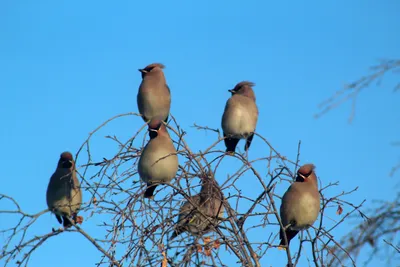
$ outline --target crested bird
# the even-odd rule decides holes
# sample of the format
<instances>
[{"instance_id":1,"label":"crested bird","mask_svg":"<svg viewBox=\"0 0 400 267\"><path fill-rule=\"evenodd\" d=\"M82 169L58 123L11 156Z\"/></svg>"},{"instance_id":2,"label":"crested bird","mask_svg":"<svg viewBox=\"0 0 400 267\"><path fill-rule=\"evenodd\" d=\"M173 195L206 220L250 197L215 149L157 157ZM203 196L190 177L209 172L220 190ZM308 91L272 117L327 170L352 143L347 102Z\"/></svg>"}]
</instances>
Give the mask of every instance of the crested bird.
<instances>
[{"instance_id":1,"label":"crested bird","mask_svg":"<svg viewBox=\"0 0 400 267\"><path fill-rule=\"evenodd\" d=\"M297 173L296 181L292 183L288 190L287 190L283 196L280 209L280 213L282 224L286 229L285 231L288 244L289 247L290 242L297 234L300 231L308 229L312 225L313 225L317 218L320 210L320 195L318 189L318 183L314 164L306 164L301 166ZM282 229L280 231L280 246L285 245L285 242Z\"/></svg>"},{"instance_id":2,"label":"crested bird","mask_svg":"<svg viewBox=\"0 0 400 267\"><path fill-rule=\"evenodd\" d=\"M154 191L158 184L169 183L175 177L178 170L178 159L175 148L164 123L160 117L156 117L151 120L148 125L148 131L150 139L149 141L142 151L138 164L138 172L141 179L148 185L144 195L145 198L153 198Z\"/></svg>"},{"instance_id":3,"label":"crested bird","mask_svg":"<svg viewBox=\"0 0 400 267\"><path fill-rule=\"evenodd\" d=\"M258 111L255 94L252 88L255 84L248 81L242 81L236 85L233 89L228 90L232 95L227 102L225 108L222 118L222 126L227 153L233 154L240 139L246 139L246 143L244 148L245 152L249 149L253 139L258 117Z\"/></svg>"},{"instance_id":4,"label":"crested bird","mask_svg":"<svg viewBox=\"0 0 400 267\"><path fill-rule=\"evenodd\" d=\"M210 171L202 176L202 186L199 194L191 197L181 206L179 211L178 220L173 233L170 238L170 241L184 232L190 232L192 235L201 236L213 230L215 225L219 223L224 213L223 200L223 196L220 188L214 177L214 174Z\"/></svg>"},{"instance_id":5,"label":"crested bird","mask_svg":"<svg viewBox=\"0 0 400 267\"><path fill-rule=\"evenodd\" d=\"M72 224L69 218L71 218L76 222L77 215L82 203L82 194L79 182L76 175L75 162L71 153L69 152L63 152L60 156L57 167L50 179L47 190L46 197L48 207L55 215L59 223L62 223L65 228L71 227Z\"/></svg>"},{"instance_id":6,"label":"crested bird","mask_svg":"<svg viewBox=\"0 0 400 267\"><path fill-rule=\"evenodd\" d=\"M169 116L171 103L171 95L170 90L166 82L166 79L163 70L166 67L162 64L158 63L153 63L138 71L141 71L142 81L140 85L137 96L137 102L139 111L142 117L145 122L149 122L152 118L157 117L161 117L161 119L167 122Z\"/></svg>"}]
</instances>

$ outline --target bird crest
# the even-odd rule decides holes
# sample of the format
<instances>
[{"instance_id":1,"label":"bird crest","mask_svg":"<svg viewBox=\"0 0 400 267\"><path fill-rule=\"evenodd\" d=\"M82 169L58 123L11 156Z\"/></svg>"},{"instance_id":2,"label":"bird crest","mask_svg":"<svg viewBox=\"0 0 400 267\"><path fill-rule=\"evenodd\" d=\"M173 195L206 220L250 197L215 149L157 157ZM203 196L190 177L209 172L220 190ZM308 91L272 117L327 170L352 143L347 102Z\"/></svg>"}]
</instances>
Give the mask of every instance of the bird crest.
<instances>
[{"instance_id":1,"label":"bird crest","mask_svg":"<svg viewBox=\"0 0 400 267\"><path fill-rule=\"evenodd\" d=\"M315 165L311 164L307 164L303 165L303 166L299 168L298 173L299 174L303 175L304 176L309 176L314 169L315 169Z\"/></svg>"},{"instance_id":2,"label":"bird crest","mask_svg":"<svg viewBox=\"0 0 400 267\"><path fill-rule=\"evenodd\" d=\"M164 69L165 67L166 66L160 63L153 63L148 65L143 69L149 71L151 71L153 68L157 67L161 69Z\"/></svg>"},{"instance_id":3,"label":"bird crest","mask_svg":"<svg viewBox=\"0 0 400 267\"><path fill-rule=\"evenodd\" d=\"M240 82L237 84L233 90L235 91L239 90L243 87L246 86L250 87L254 87L255 85L255 83L248 81L243 81L241 82Z\"/></svg>"},{"instance_id":4,"label":"bird crest","mask_svg":"<svg viewBox=\"0 0 400 267\"><path fill-rule=\"evenodd\" d=\"M62 153L61 152L60 158L64 160L73 160L73 156L70 152L66 151Z\"/></svg>"}]
</instances>

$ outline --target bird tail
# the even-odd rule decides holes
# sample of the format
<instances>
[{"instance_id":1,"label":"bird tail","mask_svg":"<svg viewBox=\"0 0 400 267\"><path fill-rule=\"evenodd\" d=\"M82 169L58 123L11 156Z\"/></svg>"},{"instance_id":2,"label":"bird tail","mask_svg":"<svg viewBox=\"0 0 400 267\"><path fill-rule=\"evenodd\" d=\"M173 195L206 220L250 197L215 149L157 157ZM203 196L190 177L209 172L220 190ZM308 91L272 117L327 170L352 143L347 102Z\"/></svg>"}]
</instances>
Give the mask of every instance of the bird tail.
<instances>
[{"instance_id":1,"label":"bird tail","mask_svg":"<svg viewBox=\"0 0 400 267\"><path fill-rule=\"evenodd\" d=\"M178 236L180 233L178 231L174 230L174 231L169 239L171 240Z\"/></svg>"},{"instance_id":2,"label":"bird tail","mask_svg":"<svg viewBox=\"0 0 400 267\"><path fill-rule=\"evenodd\" d=\"M292 239L297 235L299 231L287 229L286 231L286 235L288 244L287 245L289 246L291 239ZM285 246L286 244L285 245L285 240L283 235L283 231L281 229L280 234L280 246Z\"/></svg>"},{"instance_id":3,"label":"bird tail","mask_svg":"<svg viewBox=\"0 0 400 267\"><path fill-rule=\"evenodd\" d=\"M248 149L249 149L253 139L254 135L254 133L252 133L247 137L245 146L244 148L246 152Z\"/></svg>"},{"instance_id":4,"label":"bird tail","mask_svg":"<svg viewBox=\"0 0 400 267\"><path fill-rule=\"evenodd\" d=\"M148 186L144 194L144 198L153 198L154 196L154 192L157 186L158 185L148 185Z\"/></svg>"},{"instance_id":5,"label":"bird tail","mask_svg":"<svg viewBox=\"0 0 400 267\"><path fill-rule=\"evenodd\" d=\"M72 221L71 223L70 219L66 216L61 217L63 218L63 224L64 228L68 228L72 226Z\"/></svg>"},{"instance_id":6,"label":"bird tail","mask_svg":"<svg viewBox=\"0 0 400 267\"><path fill-rule=\"evenodd\" d=\"M55 216L59 223L62 224L63 222L62 217L60 215L56 214L55 215Z\"/></svg>"},{"instance_id":7,"label":"bird tail","mask_svg":"<svg viewBox=\"0 0 400 267\"><path fill-rule=\"evenodd\" d=\"M226 137L225 133L224 136L225 137L224 141L227 149L226 150L227 153L234 153L237 145L240 139L236 138L230 138Z\"/></svg>"}]
</instances>

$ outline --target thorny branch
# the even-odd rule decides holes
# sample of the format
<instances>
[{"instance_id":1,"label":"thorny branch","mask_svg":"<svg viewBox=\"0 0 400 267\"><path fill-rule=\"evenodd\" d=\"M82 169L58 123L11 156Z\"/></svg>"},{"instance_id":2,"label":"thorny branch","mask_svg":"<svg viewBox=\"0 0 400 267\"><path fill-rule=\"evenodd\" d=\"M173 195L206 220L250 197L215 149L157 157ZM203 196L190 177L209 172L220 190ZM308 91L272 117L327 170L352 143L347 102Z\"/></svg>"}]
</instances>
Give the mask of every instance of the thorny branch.
<instances>
[{"instance_id":1,"label":"thorny branch","mask_svg":"<svg viewBox=\"0 0 400 267\"><path fill-rule=\"evenodd\" d=\"M239 266L263 266L268 263L268 254L277 249L280 226L279 205L281 195L275 191L284 192L295 177L295 172L290 171L298 169L300 154L300 142L298 148L297 159L293 162L282 155L261 135L255 134L265 147L266 155L256 159L249 159L249 155L237 153L229 157L220 147L223 139L218 130L210 127L195 125L196 130L209 131L219 134L217 139L201 151L195 152L191 149L186 139L187 132L178 124L172 115L168 126L169 132L175 144L180 164L176 178L171 184L160 186L156 189L154 201L142 198L146 186L140 181L137 171L137 164L147 137L145 124L127 140L121 140L116 136L106 136L106 141L115 143L115 153L110 157L92 153L99 130L109 126L111 121L127 116L139 116L133 112L114 116L95 129L83 143L77 153L76 158L85 162L78 162L80 179L85 201L80 212L85 218L85 222L80 226L75 225L69 229L50 229L41 234L31 232L30 228L47 210L34 214L25 213L16 200L10 196L0 195L0 203L9 208L0 211L2 217L11 216L17 217L15 224L8 228L0 229L0 233L6 238L1 248L0 261L7 265L14 264L27 266L31 255L48 239L66 232L75 232L80 234L103 255L96 264L100 265L119 266L225 266L234 258ZM356 211L361 215L360 206L345 201L341 198L355 191L342 192L333 197L326 193L326 189L338 187L338 183L333 182L325 186L321 185L321 194L323 198L320 221L314 225L316 231L308 230L309 236L304 235L296 250L293 240L292 250L297 252L293 254L287 248L285 254L289 266L297 266L302 255L312 259L315 266L325 266L332 252L336 259L351 258L348 252L334 238L333 232ZM215 174L223 195L224 216L213 232L200 238L184 233L173 240L169 239L177 219L179 207L192 196L199 192L199 176L210 168ZM224 176L217 171L227 158L237 161ZM338 220L333 218L338 205L348 212ZM84 227L93 220L101 223L96 225L92 236ZM255 189L250 192L243 190L240 185L244 180ZM312 251L302 247L305 242L312 242Z\"/></svg>"}]
</instances>

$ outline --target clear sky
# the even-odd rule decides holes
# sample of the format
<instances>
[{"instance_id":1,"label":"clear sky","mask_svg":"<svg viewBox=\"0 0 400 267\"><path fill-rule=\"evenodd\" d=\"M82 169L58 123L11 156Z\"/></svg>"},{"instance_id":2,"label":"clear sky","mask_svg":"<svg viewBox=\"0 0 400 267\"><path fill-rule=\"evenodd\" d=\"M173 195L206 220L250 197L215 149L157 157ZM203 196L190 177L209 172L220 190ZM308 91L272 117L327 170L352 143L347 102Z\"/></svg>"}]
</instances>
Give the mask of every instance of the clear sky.
<instances>
[{"instance_id":1,"label":"clear sky","mask_svg":"<svg viewBox=\"0 0 400 267\"><path fill-rule=\"evenodd\" d=\"M195 151L215 141L215 136L190 128L194 123L219 128L223 109L230 94L226 91L240 81L249 80L256 83L255 91L260 113L257 131L271 142L280 153L295 160L298 141L302 140L301 163L312 162L317 166L317 173L325 185L331 182L340 181L338 192L359 186L359 190L350 197L350 201L357 203L367 198L367 206L372 204L372 199L390 199L394 197L396 180L388 175L392 166L400 160L400 151L390 143L399 140L400 122L400 94L391 92L396 77L388 77L380 87L373 87L359 96L356 117L351 125L347 121L352 106L347 103L318 120L314 119L318 104L345 84L363 75L380 58L400 58L400 3L394 0L382 1L361 0L349 1L163 1L20 1L2 0L0 4L0 135L0 165L2 169L0 192L13 196L27 212L36 213L46 208L45 193L50 176L54 172L60 152L67 150L75 153L91 131L108 118L121 113L137 111L136 96L141 77L137 69L156 61L166 65L165 74L172 93L172 113L188 133L188 142ZM33 254L29 266L92 266L101 254L79 234L66 233L52 238ZM135 133L143 124L140 118L123 120L109 128L107 134L115 133L126 137ZM58 225L56 219L49 213L34 227L39 235ZM281 266L286 259L282 251L264 257L263 266ZM259 139L254 139L249 157L265 156L268 152ZM345 224L333 233L337 239L351 229L352 224ZM107 146L97 143L98 158L109 153ZM227 166L217 178L221 183L230 171ZM84 223L82 227L89 232L95 231L88 222L86 229ZM73 252L65 254L64 249L70 245ZM1 216L0 229L6 219ZM90 196L83 195L86 202Z\"/></svg>"}]
</instances>

